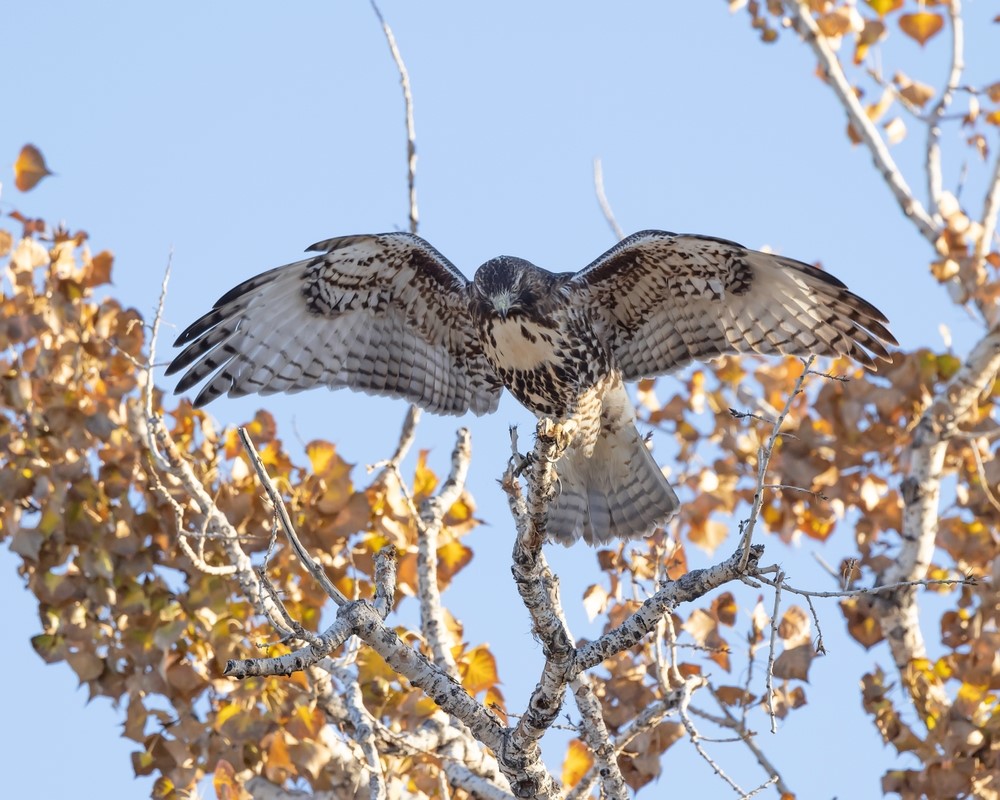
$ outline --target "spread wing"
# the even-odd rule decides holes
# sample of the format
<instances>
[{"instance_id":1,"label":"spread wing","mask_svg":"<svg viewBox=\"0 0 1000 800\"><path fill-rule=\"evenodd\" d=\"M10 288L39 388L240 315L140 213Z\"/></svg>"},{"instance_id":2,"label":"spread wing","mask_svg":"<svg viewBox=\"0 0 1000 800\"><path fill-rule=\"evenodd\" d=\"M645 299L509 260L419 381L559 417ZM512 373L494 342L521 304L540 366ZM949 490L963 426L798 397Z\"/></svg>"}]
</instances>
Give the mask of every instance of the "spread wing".
<instances>
[{"instance_id":1,"label":"spread wing","mask_svg":"<svg viewBox=\"0 0 1000 800\"><path fill-rule=\"evenodd\" d=\"M733 242L713 238L647 230L629 236L569 280L570 302L584 303L592 309L609 340L625 380L632 381L673 371L692 361L736 353L851 356L869 369L875 369L875 359L891 361L885 346L898 344L887 328L885 316L871 304L849 291L841 281L814 267L785 257L753 251Z\"/></svg>"},{"instance_id":2,"label":"spread wing","mask_svg":"<svg viewBox=\"0 0 1000 800\"><path fill-rule=\"evenodd\" d=\"M255 393L294 392L322 385L334 388L346 386L366 392L402 397L434 413L460 414L470 410L479 415L496 410L502 386L483 355L466 300L466 278L426 241L405 232L335 238L318 243L307 249L320 255L268 271L244 282L221 297L212 309L181 333L175 344L187 346L168 367L167 375L187 369L175 390L181 392L208 378L194 402L199 407L224 394L235 397Z\"/></svg>"}]
</instances>

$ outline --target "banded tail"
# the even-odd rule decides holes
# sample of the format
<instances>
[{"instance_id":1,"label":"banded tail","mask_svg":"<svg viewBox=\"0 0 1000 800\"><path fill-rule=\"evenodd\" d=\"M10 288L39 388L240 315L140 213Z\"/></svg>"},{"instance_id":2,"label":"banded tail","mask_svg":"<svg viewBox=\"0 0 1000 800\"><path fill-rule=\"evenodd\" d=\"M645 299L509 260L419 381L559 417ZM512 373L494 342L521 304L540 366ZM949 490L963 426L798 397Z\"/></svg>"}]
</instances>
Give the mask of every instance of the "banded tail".
<instances>
[{"instance_id":1,"label":"banded tail","mask_svg":"<svg viewBox=\"0 0 1000 800\"><path fill-rule=\"evenodd\" d=\"M586 455L584 447L575 445L567 449L555 466L558 477L557 492L548 509L547 532L552 540L568 546L581 537L590 545L604 544L616 538L633 539L648 535L671 518L679 509L679 500L654 460L634 424L630 422L615 429L606 427L601 430L591 456Z\"/></svg>"}]
</instances>

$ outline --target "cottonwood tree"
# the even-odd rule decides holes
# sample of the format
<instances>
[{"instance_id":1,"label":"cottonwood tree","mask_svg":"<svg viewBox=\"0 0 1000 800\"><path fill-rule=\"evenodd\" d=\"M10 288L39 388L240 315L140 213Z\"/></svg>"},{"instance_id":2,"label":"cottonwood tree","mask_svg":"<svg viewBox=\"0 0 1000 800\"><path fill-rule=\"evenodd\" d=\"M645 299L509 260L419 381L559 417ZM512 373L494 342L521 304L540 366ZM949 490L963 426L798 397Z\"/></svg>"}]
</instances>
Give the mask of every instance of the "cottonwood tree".
<instances>
[{"instance_id":1,"label":"cottonwood tree","mask_svg":"<svg viewBox=\"0 0 1000 800\"><path fill-rule=\"evenodd\" d=\"M849 364L729 358L689 373L683 384L643 382L637 395L643 418L678 443L675 479L693 496L670 527L646 540L599 549L593 583L581 598L563 598L541 543L562 431L549 420L513 441L510 464L497 466L511 510L512 574L545 661L527 708L509 708L498 685L504 669L487 646L466 641L458 610L445 605L443 591L473 556L464 538L479 522L464 480L472 454L467 431L457 431L448 475L438 477L421 454L411 475L400 466L419 435L417 411L405 415L397 449L365 475L328 441L310 441L299 464L285 447L265 410L239 430L222 429L184 400L168 408L150 376L157 326L109 295L112 255L91 252L86 236L16 215L19 232L0 231L4 260L0 438L0 533L22 560L20 571L38 600L42 630L32 643L47 663L66 661L93 695L121 702L136 774L156 775L156 797L182 797L209 775L219 797L625 797L657 778L666 748L691 746L740 797L762 789L791 798L810 789L788 784L755 731L804 708L810 664L824 651L821 627L841 624L816 598L835 597L850 635L885 663L861 676L861 700L887 744L919 761L920 769L900 769L889 755L881 789L905 797L1000 797L998 570L997 371L998 367L996 218L1000 202L1000 159L991 150L1000 88L965 84L961 6L897 2L744 4L763 40L797 39L816 54L821 83L846 110L849 138L872 155L878 175L929 248L928 289L970 308L982 333L966 353L903 352L874 377ZM854 536L858 555L831 568L831 587L793 587L770 561L784 540ZM889 39L905 35L939 48L950 38L951 67L939 87L896 71L889 79L869 59ZM744 787L726 773L725 752L706 740L722 736L748 749L760 767L759 779ZM944 155L983 173L984 199L976 203L945 187ZM922 174L905 174L890 150L906 126L927 138ZM557 775L539 757L542 736L567 720L573 736ZM572 601L604 621L602 636L586 642L573 636L562 608ZM691 544L714 553L727 536L738 548L706 570L687 569ZM22 189L48 174L40 153L26 151L18 162ZM937 593L939 641L925 642L927 594ZM417 605L419 626L409 630L394 619L401 601Z\"/></svg>"}]
</instances>

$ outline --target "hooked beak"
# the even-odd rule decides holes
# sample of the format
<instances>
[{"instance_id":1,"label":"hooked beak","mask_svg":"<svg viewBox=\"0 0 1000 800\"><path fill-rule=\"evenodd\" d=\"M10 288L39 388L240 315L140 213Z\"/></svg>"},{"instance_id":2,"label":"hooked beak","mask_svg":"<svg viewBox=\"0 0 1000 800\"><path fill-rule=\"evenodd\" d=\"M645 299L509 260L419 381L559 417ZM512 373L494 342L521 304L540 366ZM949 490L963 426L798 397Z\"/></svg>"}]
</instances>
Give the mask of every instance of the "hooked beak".
<instances>
[{"instance_id":1,"label":"hooked beak","mask_svg":"<svg viewBox=\"0 0 1000 800\"><path fill-rule=\"evenodd\" d=\"M506 292L495 294L491 299L494 309L502 319L506 319L511 309L511 298L510 294Z\"/></svg>"}]
</instances>

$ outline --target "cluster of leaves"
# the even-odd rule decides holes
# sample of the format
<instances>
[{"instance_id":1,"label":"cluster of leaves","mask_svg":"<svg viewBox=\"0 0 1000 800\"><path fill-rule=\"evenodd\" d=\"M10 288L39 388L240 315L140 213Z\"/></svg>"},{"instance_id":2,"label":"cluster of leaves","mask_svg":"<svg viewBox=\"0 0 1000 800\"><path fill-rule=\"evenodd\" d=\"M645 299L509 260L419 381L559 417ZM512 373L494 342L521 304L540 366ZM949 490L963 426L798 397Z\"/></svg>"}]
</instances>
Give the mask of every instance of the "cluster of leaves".
<instances>
[{"instance_id":1,"label":"cluster of leaves","mask_svg":"<svg viewBox=\"0 0 1000 800\"><path fill-rule=\"evenodd\" d=\"M112 253L91 254L84 234L73 235L28 219L24 239L0 229L0 256L4 261L0 349L0 536L21 559L20 574L38 600L41 632L32 643L45 662L67 662L93 696L106 696L125 707L124 735L139 744L132 761L136 774L157 774L157 796L168 797L224 764L242 773L308 780L317 790L330 786L323 729L329 725L303 675L236 681L221 677L227 659L288 651L240 594L231 576L198 570L177 544L183 532L206 563L224 568L226 559L200 525L199 509L177 487L158 483L139 433L143 425L147 328L140 314L101 294L111 278ZM354 485L351 467L328 441L307 445L308 464L295 464L277 436L273 419L262 411L247 427L289 505L301 538L347 597L371 596L374 553L384 544L393 543L401 555L397 597L416 593L416 532L410 500L391 473L380 473L367 487ZM291 614L308 629L317 630L327 599L280 542L273 544L274 522L233 430L219 431L207 415L182 401L169 415L172 437L242 538L246 551L261 559L270 550L266 573ZM370 711L399 730L413 729L426 719L428 701L405 684L374 655L362 650L356 663ZM444 586L473 556L461 539L476 523L472 498L464 494L449 511L440 538L438 578ZM467 687L502 706L495 664L486 647L461 644L454 651ZM437 479L421 457L413 481L416 503L434 489ZM433 776L438 765L429 760L400 771L419 781L422 770ZM159 391L153 391L154 412L161 413ZM460 625L454 622L455 641L463 642ZM180 524L174 503L185 513Z\"/></svg>"},{"instance_id":2,"label":"cluster of leaves","mask_svg":"<svg viewBox=\"0 0 1000 800\"><path fill-rule=\"evenodd\" d=\"M951 601L939 617L941 656L909 665L902 683L919 714L924 735L902 721L906 715L878 667L864 677L864 703L886 741L902 753L915 753L927 769L888 772L883 788L910 796L953 796L959 781L966 792L1000 768L1000 703L1000 660L996 659L1000 610L995 580L1000 563L1000 503L995 492L1000 480L1000 455L995 442L999 381L959 423L965 434L951 441L943 472L956 485L953 501L940 520L935 561L927 577L961 583L928 587ZM961 366L955 356L924 351L894 354L894 362L872 377L841 361L832 370L850 381L811 376L808 390L794 400L773 449L761 516L769 533L791 543L802 537L823 541L840 531L854 537L858 554L835 567L828 590L879 585L900 544L903 504L899 482L914 428L930 398ZM686 571L685 545L693 544L712 553L726 537L732 520L744 517L754 495L758 457L781 407L792 392L803 365L794 359L751 367L752 361L728 359L690 374L683 390L661 403L653 381L640 385L640 403L645 421L672 434L678 443L679 482L690 490L672 537L642 554L631 548L599 554L608 584L591 586L584 599L592 613L607 610L612 618L635 608L638 599L626 599L630 582L649 577L658 553L666 553L669 577ZM810 637L809 617L794 605L786 610L777 631L782 647L773 675L786 681L773 700L777 715L806 702L802 682L822 645ZM735 599L729 593L674 623L724 671L734 671L726 631L737 619ZM871 595L844 598L840 603L850 635L867 649L884 640ZM760 601L749 611L746 662L752 663L762 630L771 625ZM714 695L737 705L767 705L767 698L745 687L719 686ZM957 698L945 715L934 706L929 684ZM648 650L621 657L648 664L653 654ZM747 410L746 400L752 397L758 405Z\"/></svg>"},{"instance_id":3,"label":"cluster of leaves","mask_svg":"<svg viewBox=\"0 0 1000 800\"><path fill-rule=\"evenodd\" d=\"M945 29L949 3L945 0L869 0L863 3L823 0L810 0L806 4L815 22L816 28L832 48L837 49L845 42L853 46L852 63L858 70L855 91L860 99L869 91L877 93L877 98L866 105L866 113L873 122L881 122L888 144L896 144L906 138L907 128L904 117L889 111L900 110L917 123L926 123L928 112L940 98L931 86L896 70L890 80L883 72L882 59L870 59L872 48L885 44L896 28L904 36L925 45ZM983 126L1000 126L1000 81L980 87L962 87L968 106L961 119L967 142L984 161L988 154L988 140ZM768 0L762 3L757 0L730 0L730 10L746 9L753 28L760 31L763 41L770 43L778 39L780 29L793 25L788 9L782 0ZM846 132L854 144L860 143L859 134L851 125Z\"/></svg>"}]
</instances>

